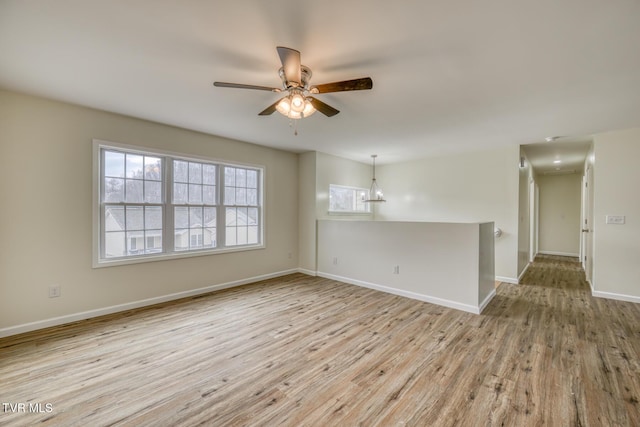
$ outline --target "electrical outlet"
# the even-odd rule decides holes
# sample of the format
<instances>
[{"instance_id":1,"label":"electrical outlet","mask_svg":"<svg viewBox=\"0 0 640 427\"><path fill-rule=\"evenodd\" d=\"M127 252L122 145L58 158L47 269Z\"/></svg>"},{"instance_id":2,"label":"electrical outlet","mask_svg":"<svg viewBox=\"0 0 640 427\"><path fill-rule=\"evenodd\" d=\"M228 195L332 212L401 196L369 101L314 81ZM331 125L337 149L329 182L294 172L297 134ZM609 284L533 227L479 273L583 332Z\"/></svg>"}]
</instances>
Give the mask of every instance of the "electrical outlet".
<instances>
[{"instance_id":1,"label":"electrical outlet","mask_svg":"<svg viewBox=\"0 0 640 427\"><path fill-rule=\"evenodd\" d=\"M61 293L61 289L60 285L50 285L49 288L49 298L53 298L60 297Z\"/></svg>"},{"instance_id":2,"label":"electrical outlet","mask_svg":"<svg viewBox=\"0 0 640 427\"><path fill-rule=\"evenodd\" d=\"M338 265L338 259L337 257L333 257L333 265Z\"/></svg>"},{"instance_id":3,"label":"electrical outlet","mask_svg":"<svg viewBox=\"0 0 640 427\"><path fill-rule=\"evenodd\" d=\"M399 274L399 265L395 265L397 266L394 266L393 270L393 274Z\"/></svg>"}]
</instances>

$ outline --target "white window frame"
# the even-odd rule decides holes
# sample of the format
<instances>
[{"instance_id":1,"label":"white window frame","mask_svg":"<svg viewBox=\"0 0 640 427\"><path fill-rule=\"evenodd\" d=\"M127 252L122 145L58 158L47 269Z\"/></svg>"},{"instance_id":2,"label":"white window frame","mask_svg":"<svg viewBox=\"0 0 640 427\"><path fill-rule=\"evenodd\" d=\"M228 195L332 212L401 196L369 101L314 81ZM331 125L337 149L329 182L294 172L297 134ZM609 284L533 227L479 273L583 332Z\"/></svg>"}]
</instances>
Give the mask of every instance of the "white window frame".
<instances>
[{"instance_id":1,"label":"white window frame","mask_svg":"<svg viewBox=\"0 0 640 427\"><path fill-rule=\"evenodd\" d=\"M262 249L266 248L265 237L265 211L264 207L265 179L266 167L261 165L238 163L209 157L189 155L162 150L94 139L93 144L93 192L92 203L93 217L92 226L93 230L92 261L94 268L122 265L217 254ZM120 151L163 158L163 198L162 203L163 211L162 252L111 258L103 257L103 205L101 189L102 181L102 149ZM217 247L211 248L175 251L174 246L174 225L172 195L173 180L172 171L173 160L184 160L203 163L209 163L217 165L216 192L217 209L216 214L217 227L216 231ZM258 244L237 245L228 247L224 246L225 239L224 230L225 226L224 205L221 200L224 188L221 172L226 166L258 170Z\"/></svg>"},{"instance_id":2,"label":"white window frame","mask_svg":"<svg viewBox=\"0 0 640 427\"><path fill-rule=\"evenodd\" d=\"M361 191L368 195L368 189L364 188L334 184L329 184L329 214L336 215L372 215L370 203L363 203L363 207L367 210L333 210L331 207L331 200L330 200L332 189L334 188L342 190L348 190L357 192ZM357 198L357 193L354 199Z\"/></svg>"}]
</instances>

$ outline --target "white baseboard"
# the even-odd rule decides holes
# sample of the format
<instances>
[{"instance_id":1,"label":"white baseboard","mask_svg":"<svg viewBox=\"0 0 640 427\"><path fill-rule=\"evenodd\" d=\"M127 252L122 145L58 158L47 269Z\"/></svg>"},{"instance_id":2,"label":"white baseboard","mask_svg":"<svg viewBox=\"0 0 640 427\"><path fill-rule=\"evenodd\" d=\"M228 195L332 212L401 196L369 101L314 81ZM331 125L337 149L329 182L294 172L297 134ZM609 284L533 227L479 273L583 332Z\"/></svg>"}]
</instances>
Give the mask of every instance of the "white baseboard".
<instances>
[{"instance_id":1,"label":"white baseboard","mask_svg":"<svg viewBox=\"0 0 640 427\"><path fill-rule=\"evenodd\" d=\"M542 255L550 255L563 256L570 257L579 258L579 254L577 253L571 253L552 251L539 251L538 253Z\"/></svg>"},{"instance_id":2,"label":"white baseboard","mask_svg":"<svg viewBox=\"0 0 640 427\"><path fill-rule=\"evenodd\" d=\"M475 314L480 314L481 310L481 306L474 306L453 301L407 291L359 280L335 275L318 271L317 276L342 282L380 291L417 300L459 310ZM485 298L487 305L490 300L488 302ZM493 292L495 296L495 290Z\"/></svg>"},{"instance_id":3,"label":"white baseboard","mask_svg":"<svg viewBox=\"0 0 640 427\"><path fill-rule=\"evenodd\" d=\"M64 324L95 317L133 309L193 296L233 287L300 272L298 268L247 278L210 286L166 295L107 307L62 316L4 328L0 329L0 338L45 328Z\"/></svg>"},{"instance_id":4,"label":"white baseboard","mask_svg":"<svg viewBox=\"0 0 640 427\"><path fill-rule=\"evenodd\" d=\"M519 284L521 281L523 277L531 265L533 263L529 262L518 276L514 284Z\"/></svg>"},{"instance_id":5,"label":"white baseboard","mask_svg":"<svg viewBox=\"0 0 640 427\"><path fill-rule=\"evenodd\" d=\"M481 313L496 295L496 291L494 287L490 293L481 303L479 307L479 313L477 314Z\"/></svg>"},{"instance_id":6,"label":"white baseboard","mask_svg":"<svg viewBox=\"0 0 640 427\"><path fill-rule=\"evenodd\" d=\"M298 267L297 272L311 276L317 276L317 272L316 271L300 268L299 269Z\"/></svg>"},{"instance_id":7,"label":"white baseboard","mask_svg":"<svg viewBox=\"0 0 640 427\"><path fill-rule=\"evenodd\" d=\"M592 296L600 298L603 298L623 301L635 303L640 303L640 297L621 294L612 293L608 292L596 291L592 289Z\"/></svg>"},{"instance_id":8,"label":"white baseboard","mask_svg":"<svg viewBox=\"0 0 640 427\"><path fill-rule=\"evenodd\" d=\"M497 281L514 284L518 284L519 282L520 281L516 278L507 277L503 276L496 276L495 279Z\"/></svg>"}]
</instances>

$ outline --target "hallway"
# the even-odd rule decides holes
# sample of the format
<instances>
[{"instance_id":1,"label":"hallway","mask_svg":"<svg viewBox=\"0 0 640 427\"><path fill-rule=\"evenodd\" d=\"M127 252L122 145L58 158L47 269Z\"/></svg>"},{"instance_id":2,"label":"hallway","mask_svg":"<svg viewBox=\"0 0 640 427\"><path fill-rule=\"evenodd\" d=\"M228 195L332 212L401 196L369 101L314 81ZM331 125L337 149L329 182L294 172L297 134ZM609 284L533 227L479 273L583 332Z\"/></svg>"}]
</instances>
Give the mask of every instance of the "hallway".
<instances>
[{"instance_id":1,"label":"hallway","mask_svg":"<svg viewBox=\"0 0 640 427\"><path fill-rule=\"evenodd\" d=\"M586 281L584 271L581 266L578 258L564 256L548 255L537 255L534 262L530 265L525 274L521 279L520 284L570 290L589 293L590 291L589 285Z\"/></svg>"},{"instance_id":2,"label":"hallway","mask_svg":"<svg viewBox=\"0 0 640 427\"><path fill-rule=\"evenodd\" d=\"M520 285L501 284L497 296L484 314L511 318L518 335L517 341L504 344L518 346L519 359L513 362L523 371L531 370L537 374L524 381L522 376L518 375L519 399L513 399L514 404L526 396L526 410L535 412L539 421L545 420L553 425L570 425L574 426L597 425L633 426L640 425L640 360L640 305L631 303L592 297L584 272L577 258L548 255L538 255L523 277Z\"/></svg>"}]
</instances>

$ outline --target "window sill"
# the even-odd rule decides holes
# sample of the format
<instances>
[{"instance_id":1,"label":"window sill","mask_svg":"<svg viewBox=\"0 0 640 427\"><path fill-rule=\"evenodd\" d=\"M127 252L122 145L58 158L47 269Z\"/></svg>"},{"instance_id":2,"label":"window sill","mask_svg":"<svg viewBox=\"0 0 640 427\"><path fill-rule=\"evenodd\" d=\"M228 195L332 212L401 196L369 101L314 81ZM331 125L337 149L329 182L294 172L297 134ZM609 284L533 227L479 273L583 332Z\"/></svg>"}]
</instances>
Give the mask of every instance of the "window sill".
<instances>
[{"instance_id":1,"label":"window sill","mask_svg":"<svg viewBox=\"0 0 640 427\"><path fill-rule=\"evenodd\" d=\"M165 254L158 254L143 256L121 258L93 260L93 268L100 268L127 265L151 262L206 256L213 255L248 251L255 250L264 249L267 247L263 244L253 245L220 249L216 249L184 252L176 252Z\"/></svg>"}]
</instances>

